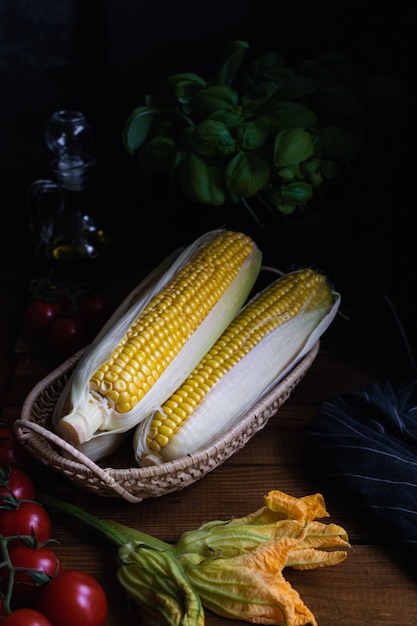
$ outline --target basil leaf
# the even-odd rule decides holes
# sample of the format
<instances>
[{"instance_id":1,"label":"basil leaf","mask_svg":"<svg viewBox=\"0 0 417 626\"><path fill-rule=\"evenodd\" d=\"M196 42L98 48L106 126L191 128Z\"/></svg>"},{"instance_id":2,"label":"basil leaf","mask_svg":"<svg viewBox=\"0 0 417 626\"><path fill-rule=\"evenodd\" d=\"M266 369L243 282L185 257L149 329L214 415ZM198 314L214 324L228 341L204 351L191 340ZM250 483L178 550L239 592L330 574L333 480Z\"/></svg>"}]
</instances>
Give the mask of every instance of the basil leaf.
<instances>
[{"instance_id":1,"label":"basil leaf","mask_svg":"<svg viewBox=\"0 0 417 626\"><path fill-rule=\"evenodd\" d=\"M312 197L314 192L312 186L308 183L301 181L297 181L283 186L281 192L282 198L287 202L296 205L300 205L304 204L309 201Z\"/></svg>"},{"instance_id":2,"label":"basil leaf","mask_svg":"<svg viewBox=\"0 0 417 626\"><path fill-rule=\"evenodd\" d=\"M219 110L234 111L237 106L239 97L237 91L233 88L227 85L215 85L201 90L193 95L190 105L191 110L196 116L200 120L205 118Z\"/></svg>"},{"instance_id":3,"label":"basil leaf","mask_svg":"<svg viewBox=\"0 0 417 626\"><path fill-rule=\"evenodd\" d=\"M225 190L222 171L214 165L210 165L199 155L193 152L186 152L178 170L178 182L181 189L187 199L192 202L196 202L215 206L219 206L225 203Z\"/></svg>"},{"instance_id":4,"label":"basil leaf","mask_svg":"<svg viewBox=\"0 0 417 626\"><path fill-rule=\"evenodd\" d=\"M171 75L164 79L160 86L158 97L158 102L161 107L167 107L177 104L175 103L185 104L189 103L194 93L200 90L206 86L206 81L196 74L190 73L181 73L177 74Z\"/></svg>"},{"instance_id":5,"label":"basil leaf","mask_svg":"<svg viewBox=\"0 0 417 626\"><path fill-rule=\"evenodd\" d=\"M310 133L301 128L296 128L292 129L280 130L275 139L274 146L274 163L276 167L281 168L299 163L311 157L314 151L313 142Z\"/></svg>"},{"instance_id":6,"label":"basil leaf","mask_svg":"<svg viewBox=\"0 0 417 626\"><path fill-rule=\"evenodd\" d=\"M235 150L236 145L234 140L227 127L222 123L215 120L204 120L204 121L192 127L189 136L195 151L204 156L224 156L232 154Z\"/></svg>"},{"instance_id":7,"label":"basil leaf","mask_svg":"<svg viewBox=\"0 0 417 626\"><path fill-rule=\"evenodd\" d=\"M265 186L269 180L270 170L266 161L257 155L250 152L245 152L241 151L227 164L225 174L225 180L228 191L233 195L245 198L252 196Z\"/></svg>"},{"instance_id":8,"label":"basil leaf","mask_svg":"<svg viewBox=\"0 0 417 626\"><path fill-rule=\"evenodd\" d=\"M319 138L324 154L331 154L346 159L353 160L358 157L359 147L359 140L350 132L346 129L339 126L328 126L328 127L316 130L316 133Z\"/></svg>"},{"instance_id":9,"label":"basil leaf","mask_svg":"<svg viewBox=\"0 0 417 626\"><path fill-rule=\"evenodd\" d=\"M142 106L134 109L127 120L123 130L122 139L124 147L131 156L137 149L141 147L148 137L153 118L158 111L147 106Z\"/></svg>"},{"instance_id":10,"label":"basil leaf","mask_svg":"<svg viewBox=\"0 0 417 626\"><path fill-rule=\"evenodd\" d=\"M166 137L158 136L149 141L141 150L139 153L139 158L141 166L146 174L153 174L159 172L163 172L167 173L171 171L176 159L178 151L177 145L173 139Z\"/></svg>"},{"instance_id":11,"label":"basil leaf","mask_svg":"<svg viewBox=\"0 0 417 626\"><path fill-rule=\"evenodd\" d=\"M233 41L226 49L223 57L220 63L217 75L217 82L228 84L234 80L244 58L246 51L249 47L248 43L244 41Z\"/></svg>"},{"instance_id":12,"label":"basil leaf","mask_svg":"<svg viewBox=\"0 0 417 626\"><path fill-rule=\"evenodd\" d=\"M280 101L275 103L272 107L268 107L266 111L262 111L264 115L275 129L279 130L287 128L294 128L298 127L306 129L312 128L316 126L318 122L318 119L316 114L308 108L302 104L295 102Z\"/></svg>"},{"instance_id":13,"label":"basil leaf","mask_svg":"<svg viewBox=\"0 0 417 626\"><path fill-rule=\"evenodd\" d=\"M251 150L256 150L262 147L268 138L269 126L266 120L262 120L252 121L254 122L245 122L241 124L235 129L234 133L237 142L241 148Z\"/></svg>"}]
</instances>

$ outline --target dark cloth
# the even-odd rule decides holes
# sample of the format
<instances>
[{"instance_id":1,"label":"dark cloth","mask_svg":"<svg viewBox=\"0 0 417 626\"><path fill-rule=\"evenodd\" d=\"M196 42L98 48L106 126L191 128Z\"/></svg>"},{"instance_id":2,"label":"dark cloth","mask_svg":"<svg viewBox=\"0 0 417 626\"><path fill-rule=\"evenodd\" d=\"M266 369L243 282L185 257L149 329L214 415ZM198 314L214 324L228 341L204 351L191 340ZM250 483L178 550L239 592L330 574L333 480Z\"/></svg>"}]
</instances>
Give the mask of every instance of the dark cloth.
<instances>
[{"instance_id":1,"label":"dark cloth","mask_svg":"<svg viewBox=\"0 0 417 626\"><path fill-rule=\"evenodd\" d=\"M323 403L308 428L304 444L304 457L309 471L313 471L330 486L337 487L339 493L350 492L358 505L387 537L387 542L401 547L414 559L417 555L417 381L396 382L386 381L372 384L364 388L339 395L334 400Z\"/></svg>"}]
</instances>

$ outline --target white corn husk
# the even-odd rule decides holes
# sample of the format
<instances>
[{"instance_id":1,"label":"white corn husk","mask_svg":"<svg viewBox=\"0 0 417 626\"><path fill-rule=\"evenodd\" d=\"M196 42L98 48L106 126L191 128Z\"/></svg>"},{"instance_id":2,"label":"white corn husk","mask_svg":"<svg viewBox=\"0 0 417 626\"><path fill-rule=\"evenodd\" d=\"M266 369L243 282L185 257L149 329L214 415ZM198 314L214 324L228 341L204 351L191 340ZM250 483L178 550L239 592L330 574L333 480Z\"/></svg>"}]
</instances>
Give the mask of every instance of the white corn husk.
<instances>
[{"instance_id":1,"label":"white corn husk","mask_svg":"<svg viewBox=\"0 0 417 626\"><path fill-rule=\"evenodd\" d=\"M247 298L260 271L262 255L255 243L252 252L222 297L213 308L202 323L187 341L183 348L145 396L129 412L119 413L90 391L89 382L92 375L103 362L107 360L136 318L155 294L159 292L188 261L194 253L216 235L218 231L210 231L199 238L172 259L172 257L155 270L130 293L107 322L87 350L74 370L55 408L52 420L54 431L64 439L68 439L68 432L62 423L74 418L80 421L87 434L84 441L73 443L75 447L93 460L97 460L113 452L133 428L150 414L168 398L190 373L236 315Z\"/></svg>"},{"instance_id":2,"label":"white corn husk","mask_svg":"<svg viewBox=\"0 0 417 626\"><path fill-rule=\"evenodd\" d=\"M301 311L296 316L267 335L235 365L231 368L197 405L166 446L157 453L149 449L145 441L154 415L151 415L136 428L134 436L134 452L137 463L141 466L154 465L180 458L212 443L224 433L242 417L274 387L285 377L316 343L332 322L340 306L340 294L333 292L334 300L332 305L313 310Z\"/></svg>"}]
</instances>

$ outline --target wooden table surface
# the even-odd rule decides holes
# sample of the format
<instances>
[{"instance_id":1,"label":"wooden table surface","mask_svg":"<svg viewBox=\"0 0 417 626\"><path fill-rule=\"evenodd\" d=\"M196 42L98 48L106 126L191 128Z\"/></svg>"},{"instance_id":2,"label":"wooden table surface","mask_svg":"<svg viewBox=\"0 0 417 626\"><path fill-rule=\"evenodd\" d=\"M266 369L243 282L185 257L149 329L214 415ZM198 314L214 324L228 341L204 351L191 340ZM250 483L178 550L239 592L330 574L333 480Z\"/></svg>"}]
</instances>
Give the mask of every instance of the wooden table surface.
<instances>
[{"instance_id":1,"label":"wooden table surface","mask_svg":"<svg viewBox=\"0 0 417 626\"><path fill-rule=\"evenodd\" d=\"M360 387L381 378L411 376L410 363L387 303L382 297L376 296L365 303L344 308L322 340L317 358L289 399L247 446L205 477L182 491L134 504L115 498L105 498L83 491L52 470L38 465L32 474L37 489L73 503L102 518L111 518L173 543L184 531L195 528L205 521L244 515L262 506L264 493L276 488L297 497L320 491L324 495L331 519L347 530L352 546L347 559L339 565L306 572L285 570L286 577L297 590L321 626L408 626L417 622L417 590L416 581L387 542L382 544L365 519L359 518L351 501L341 492L337 497L327 493L323 486L307 473L302 464L302 440L305 429L321 402L341 392ZM94 575L103 584L109 603L107 626L126 626L143 623L129 614L124 594L116 579L115 551L100 539L76 525L52 514L53 537L60 542L55 548L66 568L80 568ZM3 400L2 421L9 424L19 417L22 404L33 386L57 365L57 360L16 330L20 316L11 313L10 294L3 312L4 336L13 338L12 325L17 338L12 361L2 361ZM223 619L206 610L206 626L236 626L244 622ZM3 303L7 285L2 278ZM8 362L11 368L9 377L4 373ZM17 296L22 293L13 282Z\"/></svg>"}]
</instances>

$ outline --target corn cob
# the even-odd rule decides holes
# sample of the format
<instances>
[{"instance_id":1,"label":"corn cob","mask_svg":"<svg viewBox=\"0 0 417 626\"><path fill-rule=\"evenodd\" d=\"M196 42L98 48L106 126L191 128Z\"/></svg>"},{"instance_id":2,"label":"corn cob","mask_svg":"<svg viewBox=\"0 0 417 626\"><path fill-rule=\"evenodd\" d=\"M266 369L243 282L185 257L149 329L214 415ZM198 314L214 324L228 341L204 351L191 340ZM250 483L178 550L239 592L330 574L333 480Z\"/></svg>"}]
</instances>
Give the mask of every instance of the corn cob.
<instances>
[{"instance_id":1,"label":"corn cob","mask_svg":"<svg viewBox=\"0 0 417 626\"><path fill-rule=\"evenodd\" d=\"M116 435L127 432L154 410L179 386L235 316L249 295L260 269L261 254L255 243L245 234L221 230L207 233L186 249L155 282L154 277L132 292L99 334L76 368L57 405L53 420L55 432L95 460L113 450L121 441Z\"/></svg>"},{"instance_id":2,"label":"corn cob","mask_svg":"<svg viewBox=\"0 0 417 626\"><path fill-rule=\"evenodd\" d=\"M150 465L172 460L190 453L208 444L246 412L302 358L332 321L339 305L339 296L333 292L325 277L312 269L303 269L279 278L247 304L184 382L164 404L137 427L134 438L134 451L138 465Z\"/></svg>"}]
</instances>

